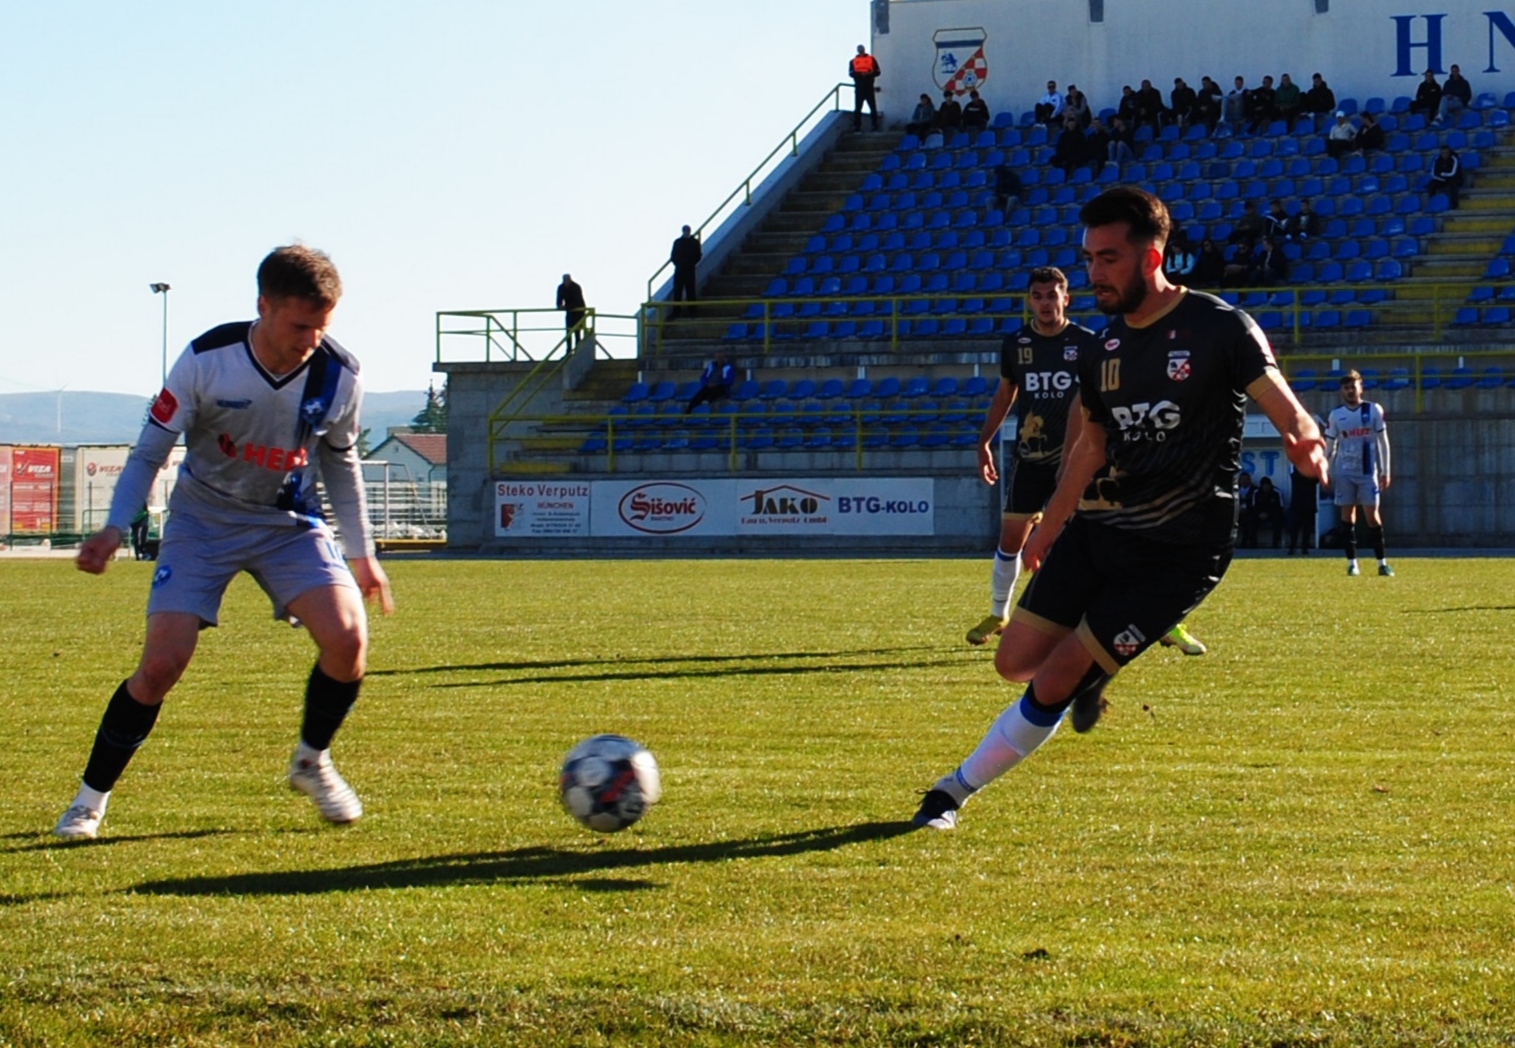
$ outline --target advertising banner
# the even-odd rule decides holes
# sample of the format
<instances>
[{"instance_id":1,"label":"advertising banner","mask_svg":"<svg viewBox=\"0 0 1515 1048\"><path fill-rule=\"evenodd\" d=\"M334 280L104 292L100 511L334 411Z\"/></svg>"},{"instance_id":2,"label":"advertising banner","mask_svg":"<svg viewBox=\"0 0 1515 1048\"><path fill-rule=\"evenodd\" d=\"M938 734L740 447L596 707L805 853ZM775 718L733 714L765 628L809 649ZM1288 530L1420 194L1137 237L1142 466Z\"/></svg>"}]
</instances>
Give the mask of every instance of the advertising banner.
<instances>
[{"instance_id":1,"label":"advertising banner","mask_svg":"<svg viewBox=\"0 0 1515 1048\"><path fill-rule=\"evenodd\" d=\"M12 454L11 511L11 530L13 534L44 535L51 534L55 529L57 497L57 484L60 467L60 447L14 447Z\"/></svg>"},{"instance_id":2,"label":"advertising banner","mask_svg":"<svg viewBox=\"0 0 1515 1048\"><path fill-rule=\"evenodd\" d=\"M75 449L74 494L79 532L92 533L105 524L111 498L130 451L129 446L81 446Z\"/></svg>"},{"instance_id":3,"label":"advertising banner","mask_svg":"<svg viewBox=\"0 0 1515 1048\"><path fill-rule=\"evenodd\" d=\"M592 482L590 505L590 534L603 537L682 537L754 535L881 536L934 535L934 481L928 478L764 478L756 479L695 479Z\"/></svg>"},{"instance_id":4,"label":"advertising banner","mask_svg":"<svg viewBox=\"0 0 1515 1048\"><path fill-rule=\"evenodd\" d=\"M11 532L11 493L13 448L8 445L0 445L0 537Z\"/></svg>"},{"instance_id":5,"label":"advertising banner","mask_svg":"<svg viewBox=\"0 0 1515 1048\"><path fill-rule=\"evenodd\" d=\"M590 529L591 483L564 481L503 481L495 483L495 537L520 538L589 536Z\"/></svg>"}]
</instances>

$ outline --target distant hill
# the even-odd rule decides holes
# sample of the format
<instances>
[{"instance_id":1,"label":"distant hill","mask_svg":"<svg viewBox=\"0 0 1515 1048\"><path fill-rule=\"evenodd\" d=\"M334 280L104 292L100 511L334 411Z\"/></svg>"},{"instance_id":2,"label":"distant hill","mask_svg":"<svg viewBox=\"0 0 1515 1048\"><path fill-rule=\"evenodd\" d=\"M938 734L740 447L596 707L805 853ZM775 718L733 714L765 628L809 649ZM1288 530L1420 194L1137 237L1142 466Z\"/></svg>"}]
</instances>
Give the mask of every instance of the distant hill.
<instances>
[{"instance_id":1,"label":"distant hill","mask_svg":"<svg viewBox=\"0 0 1515 1048\"><path fill-rule=\"evenodd\" d=\"M0 394L0 444L132 444L139 434L150 398L142 396L101 392L65 391L58 393L22 393ZM371 431L370 444L379 444L389 428L407 425L426 405L425 390L365 393L363 423Z\"/></svg>"}]
</instances>

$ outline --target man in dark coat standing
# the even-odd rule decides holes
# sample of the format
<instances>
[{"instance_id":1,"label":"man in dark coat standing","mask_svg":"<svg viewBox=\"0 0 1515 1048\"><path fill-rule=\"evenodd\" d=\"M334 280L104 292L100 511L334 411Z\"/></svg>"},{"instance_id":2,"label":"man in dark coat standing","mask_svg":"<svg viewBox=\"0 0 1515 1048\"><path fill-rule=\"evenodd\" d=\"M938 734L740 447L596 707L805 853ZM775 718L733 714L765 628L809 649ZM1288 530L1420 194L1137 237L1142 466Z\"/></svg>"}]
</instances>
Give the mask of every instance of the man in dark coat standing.
<instances>
[{"instance_id":1,"label":"man in dark coat standing","mask_svg":"<svg viewBox=\"0 0 1515 1048\"><path fill-rule=\"evenodd\" d=\"M673 242L670 256L670 260L674 267L671 301L687 301L692 303L697 300L697 267L702 257L702 247L699 238L693 235L689 225L683 225L682 235ZM675 307L668 314L669 319L675 319L682 311Z\"/></svg>"},{"instance_id":2,"label":"man in dark coat standing","mask_svg":"<svg viewBox=\"0 0 1515 1048\"><path fill-rule=\"evenodd\" d=\"M556 293L556 308L564 311L566 339L570 348L576 346L583 336L582 326L586 311L585 301L581 286L572 280L570 274L565 273Z\"/></svg>"}]
</instances>

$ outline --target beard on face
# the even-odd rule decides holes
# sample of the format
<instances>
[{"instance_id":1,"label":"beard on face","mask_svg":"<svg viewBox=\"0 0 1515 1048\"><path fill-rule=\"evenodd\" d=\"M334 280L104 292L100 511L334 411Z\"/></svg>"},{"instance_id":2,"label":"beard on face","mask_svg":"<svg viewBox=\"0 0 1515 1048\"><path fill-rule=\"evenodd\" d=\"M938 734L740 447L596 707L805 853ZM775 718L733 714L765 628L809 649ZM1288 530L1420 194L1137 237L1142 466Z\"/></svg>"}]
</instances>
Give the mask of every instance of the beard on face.
<instances>
[{"instance_id":1,"label":"beard on face","mask_svg":"<svg viewBox=\"0 0 1515 1048\"><path fill-rule=\"evenodd\" d=\"M1129 282L1123 287L1117 289L1118 295L1116 302L1112 306L1097 302L1098 307L1102 313L1108 315L1127 314L1135 312L1143 303L1147 294L1147 285L1139 272L1134 274Z\"/></svg>"}]
</instances>

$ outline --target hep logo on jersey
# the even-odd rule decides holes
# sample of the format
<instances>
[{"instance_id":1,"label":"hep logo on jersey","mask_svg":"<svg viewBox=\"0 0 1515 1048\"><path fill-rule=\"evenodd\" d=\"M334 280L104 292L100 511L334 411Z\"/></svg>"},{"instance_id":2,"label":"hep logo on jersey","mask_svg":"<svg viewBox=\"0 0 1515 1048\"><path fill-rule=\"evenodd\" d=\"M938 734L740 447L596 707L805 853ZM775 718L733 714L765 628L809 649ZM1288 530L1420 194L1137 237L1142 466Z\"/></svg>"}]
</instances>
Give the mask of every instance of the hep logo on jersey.
<instances>
[{"instance_id":1,"label":"hep logo on jersey","mask_svg":"<svg viewBox=\"0 0 1515 1048\"><path fill-rule=\"evenodd\" d=\"M237 458L237 447L235 443L228 434L224 432L217 437L217 445L221 452L229 458Z\"/></svg>"}]
</instances>

